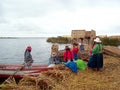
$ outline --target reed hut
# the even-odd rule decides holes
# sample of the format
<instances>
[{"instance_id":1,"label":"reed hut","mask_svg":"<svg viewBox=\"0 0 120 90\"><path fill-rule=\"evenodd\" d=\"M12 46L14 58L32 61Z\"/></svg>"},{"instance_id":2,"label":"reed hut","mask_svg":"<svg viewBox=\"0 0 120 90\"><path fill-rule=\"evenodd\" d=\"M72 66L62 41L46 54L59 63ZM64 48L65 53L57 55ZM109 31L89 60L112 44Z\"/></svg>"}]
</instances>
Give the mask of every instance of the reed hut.
<instances>
[{"instance_id":1,"label":"reed hut","mask_svg":"<svg viewBox=\"0 0 120 90\"><path fill-rule=\"evenodd\" d=\"M72 43L77 43L75 42L79 43L83 43L90 44L90 43L93 39L94 38L96 37L96 33L95 30L88 31L84 30L72 30L71 35Z\"/></svg>"}]
</instances>

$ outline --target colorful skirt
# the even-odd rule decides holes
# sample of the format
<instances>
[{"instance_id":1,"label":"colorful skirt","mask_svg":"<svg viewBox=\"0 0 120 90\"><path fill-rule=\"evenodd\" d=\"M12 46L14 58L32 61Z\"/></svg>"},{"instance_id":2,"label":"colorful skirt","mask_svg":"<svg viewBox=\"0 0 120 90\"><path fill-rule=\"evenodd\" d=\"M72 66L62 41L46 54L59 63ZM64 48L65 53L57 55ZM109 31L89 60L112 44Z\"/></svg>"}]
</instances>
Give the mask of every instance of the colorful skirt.
<instances>
[{"instance_id":1,"label":"colorful skirt","mask_svg":"<svg viewBox=\"0 0 120 90\"><path fill-rule=\"evenodd\" d=\"M90 61L89 59L87 66L88 64L88 67L95 68L102 68L103 66L103 54L101 53L96 53L98 54L94 54L90 57Z\"/></svg>"}]
</instances>

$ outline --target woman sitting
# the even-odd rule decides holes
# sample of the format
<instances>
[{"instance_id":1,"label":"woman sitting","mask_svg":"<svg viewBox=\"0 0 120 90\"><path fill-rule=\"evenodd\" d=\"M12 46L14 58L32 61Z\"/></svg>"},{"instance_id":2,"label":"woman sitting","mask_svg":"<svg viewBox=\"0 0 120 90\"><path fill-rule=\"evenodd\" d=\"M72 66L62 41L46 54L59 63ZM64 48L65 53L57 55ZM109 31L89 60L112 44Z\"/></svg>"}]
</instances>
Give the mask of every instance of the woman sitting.
<instances>
[{"instance_id":1,"label":"woman sitting","mask_svg":"<svg viewBox=\"0 0 120 90\"><path fill-rule=\"evenodd\" d=\"M47 65L51 65L60 64L60 61L58 57L56 52L53 52L50 58L49 59L49 64Z\"/></svg>"},{"instance_id":2,"label":"woman sitting","mask_svg":"<svg viewBox=\"0 0 120 90\"><path fill-rule=\"evenodd\" d=\"M68 63L66 62L70 61L73 61L74 58L73 53L69 47L67 46L65 46L65 50L63 54L64 62Z\"/></svg>"}]
</instances>

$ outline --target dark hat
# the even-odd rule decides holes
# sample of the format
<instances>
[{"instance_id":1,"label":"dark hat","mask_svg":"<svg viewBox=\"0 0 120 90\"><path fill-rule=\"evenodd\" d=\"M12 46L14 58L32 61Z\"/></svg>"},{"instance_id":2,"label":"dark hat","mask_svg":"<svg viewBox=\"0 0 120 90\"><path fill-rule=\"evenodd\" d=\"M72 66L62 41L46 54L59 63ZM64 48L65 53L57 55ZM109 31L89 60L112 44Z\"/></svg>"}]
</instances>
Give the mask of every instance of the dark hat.
<instances>
[{"instance_id":1,"label":"dark hat","mask_svg":"<svg viewBox=\"0 0 120 90\"><path fill-rule=\"evenodd\" d=\"M70 50L69 46L65 46L65 50Z\"/></svg>"}]
</instances>

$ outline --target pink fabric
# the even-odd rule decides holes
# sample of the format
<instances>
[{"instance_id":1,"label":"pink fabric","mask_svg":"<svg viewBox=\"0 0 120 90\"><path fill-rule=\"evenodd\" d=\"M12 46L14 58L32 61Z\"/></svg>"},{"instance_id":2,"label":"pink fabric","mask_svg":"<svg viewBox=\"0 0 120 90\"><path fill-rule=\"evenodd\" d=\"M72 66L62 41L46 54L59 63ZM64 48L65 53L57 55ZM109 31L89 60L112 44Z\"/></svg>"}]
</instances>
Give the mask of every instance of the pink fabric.
<instances>
[{"instance_id":1,"label":"pink fabric","mask_svg":"<svg viewBox=\"0 0 120 90\"><path fill-rule=\"evenodd\" d=\"M90 50L90 56L92 56L92 50ZM94 46L94 45L92 45L91 47L93 50Z\"/></svg>"}]
</instances>

